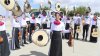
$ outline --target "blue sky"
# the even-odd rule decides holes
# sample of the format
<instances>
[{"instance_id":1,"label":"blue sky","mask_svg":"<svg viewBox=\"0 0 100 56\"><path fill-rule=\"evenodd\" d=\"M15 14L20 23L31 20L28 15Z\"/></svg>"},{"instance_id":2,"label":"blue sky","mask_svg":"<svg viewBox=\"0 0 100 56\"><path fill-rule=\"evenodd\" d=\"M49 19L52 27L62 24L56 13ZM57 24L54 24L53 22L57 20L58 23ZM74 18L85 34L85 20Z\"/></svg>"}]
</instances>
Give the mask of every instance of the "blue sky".
<instances>
[{"instance_id":1,"label":"blue sky","mask_svg":"<svg viewBox=\"0 0 100 56\"><path fill-rule=\"evenodd\" d=\"M61 7L65 7L63 6L67 5L69 9L73 8L73 6L77 6L75 7L82 6L88 6L86 7L90 6L91 7L93 12L98 11L100 12L100 0L51 0L52 4L52 10L56 9L55 8L55 3L59 2L57 1L61 2ZM44 6L48 6L48 0L28 0L32 7L33 8L39 8L41 2L43 5ZM6 15L7 17L8 13L10 16L11 14L12 13L6 10L5 9L5 8L0 5L0 14L2 15ZM17 0L18 3L21 7L23 11L24 0Z\"/></svg>"}]
</instances>

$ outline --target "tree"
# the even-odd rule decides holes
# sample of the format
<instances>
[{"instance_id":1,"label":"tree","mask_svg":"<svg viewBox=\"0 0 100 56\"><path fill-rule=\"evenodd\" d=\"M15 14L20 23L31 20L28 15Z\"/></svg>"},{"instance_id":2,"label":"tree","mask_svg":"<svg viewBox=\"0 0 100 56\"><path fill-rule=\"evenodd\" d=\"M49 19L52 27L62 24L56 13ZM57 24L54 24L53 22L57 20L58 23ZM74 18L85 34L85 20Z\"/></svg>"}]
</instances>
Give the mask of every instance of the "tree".
<instances>
[{"instance_id":1,"label":"tree","mask_svg":"<svg viewBox=\"0 0 100 56\"><path fill-rule=\"evenodd\" d=\"M87 12L87 8L83 6L81 6L76 8L75 9L75 13L79 13L81 15L85 14Z\"/></svg>"},{"instance_id":2,"label":"tree","mask_svg":"<svg viewBox=\"0 0 100 56\"><path fill-rule=\"evenodd\" d=\"M65 8L61 8L60 11L64 13L64 15L66 15L66 11Z\"/></svg>"},{"instance_id":3,"label":"tree","mask_svg":"<svg viewBox=\"0 0 100 56\"><path fill-rule=\"evenodd\" d=\"M40 9L44 10L49 10L51 9L47 6L43 6L45 7Z\"/></svg>"},{"instance_id":4,"label":"tree","mask_svg":"<svg viewBox=\"0 0 100 56\"><path fill-rule=\"evenodd\" d=\"M33 12L38 11L38 9L33 9L29 12Z\"/></svg>"},{"instance_id":5,"label":"tree","mask_svg":"<svg viewBox=\"0 0 100 56\"><path fill-rule=\"evenodd\" d=\"M88 11L89 11L88 7L80 6L78 7L73 7L73 10L67 12L68 17L69 16L73 16L77 13L81 14L79 15L83 15Z\"/></svg>"},{"instance_id":6,"label":"tree","mask_svg":"<svg viewBox=\"0 0 100 56\"><path fill-rule=\"evenodd\" d=\"M100 12L95 12L94 15L99 16L100 16Z\"/></svg>"},{"instance_id":7,"label":"tree","mask_svg":"<svg viewBox=\"0 0 100 56\"><path fill-rule=\"evenodd\" d=\"M68 16L73 17L74 15L74 11L72 10L70 11L68 11L67 14Z\"/></svg>"}]
</instances>

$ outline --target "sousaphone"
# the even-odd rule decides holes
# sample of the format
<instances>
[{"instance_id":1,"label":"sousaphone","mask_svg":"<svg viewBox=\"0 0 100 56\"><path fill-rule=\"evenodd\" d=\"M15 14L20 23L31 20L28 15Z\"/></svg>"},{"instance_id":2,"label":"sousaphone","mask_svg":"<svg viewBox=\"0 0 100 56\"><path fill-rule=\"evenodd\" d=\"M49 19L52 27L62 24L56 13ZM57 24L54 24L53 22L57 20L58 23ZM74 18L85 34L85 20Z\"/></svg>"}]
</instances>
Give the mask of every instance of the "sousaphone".
<instances>
[{"instance_id":1,"label":"sousaphone","mask_svg":"<svg viewBox=\"0 0 100 56\"><path fill-rule=\"evenodd\" d=\"M32 40L35 45L36 43L36 45L41 47L46 46L49 41L49 37L46 31L42 30L39 30L35 32L32 34Z\"/></svg>"},{"instance_id":2,"label":"sousaphone","mask_svg":"<svg viewBox=\"0 0 100 56\"><path fill-rule=\"evenodd\" d=\"M21 8L15 0L15 6L12 10L13 15L17 16L18 17L22 15L22 11Z\"/></svg>"},{"instance_id":3,"label":"sousaphone","mask_svg":"<svg viewBox=\"0 0 100 56\"><path fill-rule=\"evenodd\" d=\"M87 12L91 12L91 8L89 7L87 7Z\"/></svg>"},{"instance_id":4,"label":"sousaphone","mask_svg":"<svg viewBox=\"0 0 100 56\"><path fill-rule=\"evenodd\" d=\"M61 6L60 2L57 2L56 5L56 10L59 11L60 11L61 7Z\"/></svg>"},{"instance_id":5,"label":"sousaphone","mask_svg":"<svg viewBox=\"0 0 100 56\"><path fill-rule=\"evenodd\" d=\"M26 0L24 6L24 12L29 13L31 10L31 6L28 1L29 0Z\"/></svg>"},{"instance_id":6,"label":"sousaphone","mask_svg":"<svg viewBox=\"0 0 100 56\"><path fill-rule=\"evenodd\" d=\"M10 11L14 8L15 2L14 0L0 0L0 4L8 10Z\"/></svg>"}]
</instances>

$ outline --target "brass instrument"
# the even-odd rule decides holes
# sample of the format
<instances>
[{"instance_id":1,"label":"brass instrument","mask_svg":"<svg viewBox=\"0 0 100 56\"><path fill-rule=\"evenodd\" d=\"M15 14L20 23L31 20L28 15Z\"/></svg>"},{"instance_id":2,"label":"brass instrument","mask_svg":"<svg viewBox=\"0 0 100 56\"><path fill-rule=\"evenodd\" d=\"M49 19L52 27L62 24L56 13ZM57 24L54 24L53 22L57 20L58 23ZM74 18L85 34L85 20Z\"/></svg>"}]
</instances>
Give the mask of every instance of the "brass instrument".
<instances>
[{"instance_id":1,"label":"brass instrument","mask_svg":"<svg viewBox=\"0 0 100 56\"><path fill-rule=\"evenodd\" d=\"M31 10L31 6L28 1L29 0L26 0L24 6L24 12L29 13Z\"/></svg>"},{"instance_id":2,"label":"brass instrument","mask_svg":"<svg viewBox=\"0 0 100 56\"><path fill-rule=\"evenodd\" d=\"M61 7L61 6L60 2L57 2L56 5L56 10L59 11L60 11Z\"/></svg>"},{"instance_id":3,"label":"brass instrument","mask_svg":"<svg viewBox=\"0 0 100 56\"><path fill-rule=\"evenodd\" d=\"M39 30L35 31L32 35L32 39L33 43L41 47L46 46L49 41L49 37L46 31L42 30Z\"/></svg>"},{"instance_id":4,"label":"brass instrument","mask_svg":"<svg viewBox=\"0 0 100 56\"><path fill-rule=\"evenodd\" d=\"M22 11L21 8L15 0L15 6L12 10L13 15L17 16L18 17L22 15Z\"/></svg>"},{"instance_id":5,"label":"brass instrument","mask_svg":"<svg viewBox=\"0 0 100 56\"><path fill-rule=\"evenodd\" d=\"M87 12L91 12L91 8L89 7L87 7Z\"/></svg>"},{"instance_id":6,"label":"brass instrument","mask_svg":"<svg viewBox=\"0 0 100 56\"><path fill-rule=\"evenodd\" d=\"M14 15L18 17L22 15L22 11L20 6L18 5L17 1L13 0L0 0L0 4L4 6L2 7L5 7L7 10L12 11L12 15Z\"/></svg>"},{"instance_id":7,"label":"brass instrument","mask_svg":"<svg viewBox=\"0 0 100 56\"><path fill-rule=\"evenodd\" d=\"M14 8L15 4L15 1L13 0L0 0L0 4L8 10L10 10L10 11Z\"/></svg>"}]
</instances>

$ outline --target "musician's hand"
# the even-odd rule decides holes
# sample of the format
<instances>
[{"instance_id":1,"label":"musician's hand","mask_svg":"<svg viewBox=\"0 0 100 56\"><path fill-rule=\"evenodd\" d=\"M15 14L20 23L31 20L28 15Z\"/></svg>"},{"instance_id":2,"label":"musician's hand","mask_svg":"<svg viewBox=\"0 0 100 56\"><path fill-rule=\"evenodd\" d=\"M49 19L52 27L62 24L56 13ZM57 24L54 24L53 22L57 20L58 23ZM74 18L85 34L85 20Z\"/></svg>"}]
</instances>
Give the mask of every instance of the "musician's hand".
<instances>
[{"instance_id":1,"label":"musician's hand","mask_svg":"<svg viewBox=\"0 0 100 56\"><path fill-rule=\"evenodd\" d=\"M35 30L32 30L32 34L34 31Z\"/></svg>"},{"instance_id":2,"label":"musician's hand","mask_svg":"<svg viewBox=\"0 0 100 56\"><path fill-rule=\"evenodd\" d=\"M65 30L60 31L63 33L64 31Z\"/></svg>"},{"instance_id":3,"label":"musician's hand","mask_svg":"<svg viewBox=\"0 0 100 56\"><path fill-rule=\"evenodd\" d=\"M37 26L37 23L35 23L35 26Z\"/></svg>"},{"instance_id":4,"label":"musician's hand","mask_svg":"<svg viewBox=\"0 0 100 56\"><path fill-rule=\"evenodd\" d=\"M72 30L70 27L69 31L71 32Z\"/></svg>"}]
</instances>

